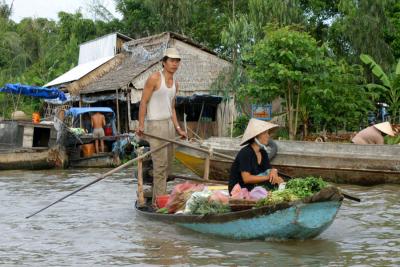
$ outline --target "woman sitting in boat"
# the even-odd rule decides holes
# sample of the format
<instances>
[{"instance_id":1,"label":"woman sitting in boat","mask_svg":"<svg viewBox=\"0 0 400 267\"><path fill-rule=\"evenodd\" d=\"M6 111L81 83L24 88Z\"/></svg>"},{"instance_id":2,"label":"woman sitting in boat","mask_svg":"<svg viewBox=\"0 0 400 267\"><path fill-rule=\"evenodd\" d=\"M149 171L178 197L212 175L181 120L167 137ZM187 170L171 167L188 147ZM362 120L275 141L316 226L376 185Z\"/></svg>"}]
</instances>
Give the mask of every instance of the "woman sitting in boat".
<instances>
[{"instance_id":1,"label":"woman sitting in boat","mask_svg":"<svg viewBox=\"0 0 400 267\"><path fill-rule=\"evenodd\" d=\"M229 184L229 193L237 183L243 188L247 188L250 192L256 185L262 185L271 188L283 182L283 179L279 177L277 169L271 167L266 149L269 139L271 131L279 126L278 125L255 119L251 119L249 122L242 139L240 146L247 145L241 149L237 155L232 165L231 170Z\"/></svg>"}]
</instances>

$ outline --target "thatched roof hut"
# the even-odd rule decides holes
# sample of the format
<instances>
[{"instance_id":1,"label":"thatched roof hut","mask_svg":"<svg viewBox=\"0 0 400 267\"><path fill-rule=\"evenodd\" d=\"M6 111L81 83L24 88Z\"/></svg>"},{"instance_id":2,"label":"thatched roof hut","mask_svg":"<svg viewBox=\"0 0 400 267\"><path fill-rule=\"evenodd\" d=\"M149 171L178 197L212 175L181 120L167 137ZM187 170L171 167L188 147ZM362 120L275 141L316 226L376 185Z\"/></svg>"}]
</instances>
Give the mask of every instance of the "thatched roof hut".
<instances>
[{"instance_id":1,"label":"thatched roof hut","mask_svg":"<svg viewBox=\"0 0 400 267\"><path fill-rule=\"evenodd\" d=\"M231 63L219 57L214 52L184 36L174 33L166 32L160 34L124 42L122 52L81 78L67 85L67 89L72 93L81 95L81 99L100 99L105 96L116 101L116 112L119 118L118 120L125 130L133 130L135 126L135 118L134 114L141 97L145 81L151 73L162 69L161 60L165 49L169 47L177 48L182 57L181 65L176 74L176 78L179 82L180 87L179 96L191 96L195 94L211 94L211 85L221 73L231 67ZM227 135L232 121L235 116L235 109L233 101L227 100L217 106L216 115L212 118L215 122L210 132L203 135ZM199 129L200 120L191 127ZM121 104L121 100L125 102Z\"/></svg>"}]
</instances>

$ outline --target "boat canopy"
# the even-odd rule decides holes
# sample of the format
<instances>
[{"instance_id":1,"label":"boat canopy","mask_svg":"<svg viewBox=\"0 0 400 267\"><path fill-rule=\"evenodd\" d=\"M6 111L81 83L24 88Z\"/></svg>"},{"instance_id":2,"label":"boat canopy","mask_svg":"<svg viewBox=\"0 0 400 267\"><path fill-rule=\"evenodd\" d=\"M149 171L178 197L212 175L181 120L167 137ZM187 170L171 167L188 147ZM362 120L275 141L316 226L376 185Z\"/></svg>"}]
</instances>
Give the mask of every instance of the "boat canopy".
<instances>
[{"instance_id":1,"label":"boat canopy","mask_svg":"<svg viewBox=\"0 0 400 267\"><path fill-rule=\"evenodd\" d=\"M75 107L67 110L66 109L65 115L67 116L71 116L76 117L82 114L92 112L108 113L112 113L114 119L115 115L114 111L111 108L107 107L86 107L78 108L80 107Z\"/></svg>"},{"instance_id":2,"label":"boat canopy","mask_svg":"<svg viewBox=\"0 0 400 267\"><path fill-rule=\"evenodd\" d=\"M46 99L60 99L61 101L65 101L66 97L64 93L55 87L49 88L34 86L18 84L7 84L2 88L0 88L0 92L5 93L16 94L20 94L28 96Z\"/></svg>"}]
</instances>

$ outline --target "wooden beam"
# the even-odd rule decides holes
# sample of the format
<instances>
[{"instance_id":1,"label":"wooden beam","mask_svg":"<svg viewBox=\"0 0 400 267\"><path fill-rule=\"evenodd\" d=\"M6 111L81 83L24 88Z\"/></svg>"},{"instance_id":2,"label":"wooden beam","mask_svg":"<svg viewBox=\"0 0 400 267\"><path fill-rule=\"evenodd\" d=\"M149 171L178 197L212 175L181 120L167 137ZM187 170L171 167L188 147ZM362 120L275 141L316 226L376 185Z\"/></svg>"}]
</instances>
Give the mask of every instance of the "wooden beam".
<instances>
[{"instance_id":1,"label":"wooden beam","mask_svg":"<svg viewBox=\"0 0 400 267\"><path fill-rule=\"evenodd\" d=\"M127 102L127 110L128 114L127 114L128 116L127 125L128 123L127 128L128 132L130 131L130 127L131 115L131 110L130 95L130 91L127 92L127 98L126 96Z\"/></svg>"},{"instance_id":2,"label":"wooden beam","mask_svg":"<svg viewBox=\"0 0 400 267\"><path fill-rule=\"evenodd\" d=\"M153 138L165 141L179 145L193 149L199 151L209 154L210 152L209 150L188 144L182 141L178 141L171 139L161 137L146 133L143 133L143 135ZM212 154L219 157L230 160L235 160L235 157L234 157L217 152L213 152Z\"/></svg>"},{"instance_id":3,"label":"wooden beam","mask_svg":"<svg viewBox=\"0 0 400 267\"><path fill-rule=\"evenodd\" d=\"M117 130L119 134L120 132L120 121L119 106L119 100L118 89L116 89L116 103L117 119Z\"/></svg>"}]
</instances>

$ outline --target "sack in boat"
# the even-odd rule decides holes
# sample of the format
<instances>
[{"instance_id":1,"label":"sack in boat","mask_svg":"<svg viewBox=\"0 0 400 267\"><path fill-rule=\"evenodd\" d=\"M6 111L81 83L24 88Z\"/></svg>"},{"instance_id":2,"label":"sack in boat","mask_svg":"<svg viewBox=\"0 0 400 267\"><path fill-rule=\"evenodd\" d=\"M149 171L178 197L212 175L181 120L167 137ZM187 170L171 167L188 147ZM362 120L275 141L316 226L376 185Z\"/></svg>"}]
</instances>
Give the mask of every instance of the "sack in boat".
<instances>
[{"instance_id":1,"label":"sack in boat","mask_svg":"<svg viewBox=\"0 0 400 267\"><path fill-rule=\"evenodd\" d=\"M250 199L253 200L257 200L265 198L268 196L268 191L264 188L260 186L257 186L251 190L249 194Z\"/></svg>"},{"instance_id":2,"label":"sack in boat","mask_svg":"<svg viewBox=\"0 0 400 267\"><path fill-rule=\"evenodd\" d=\"M220 202L220 203L224 204L228 204L229 200L229 193L226 191L219 190L212 192L212 195L210 197L210 201Z\"/></svg>"},{"instance_id":3,"label":"sack in boat","mask_svg":"<svg viewBox=\"0 0 400 267\"><path fill-rule=\"evenodd\" d=\"M236 199L249 199L249 193L247 188L241 188L239 183L237 183L233 188L231 192L231 198Z\"/></svg>"}]
</instances>

